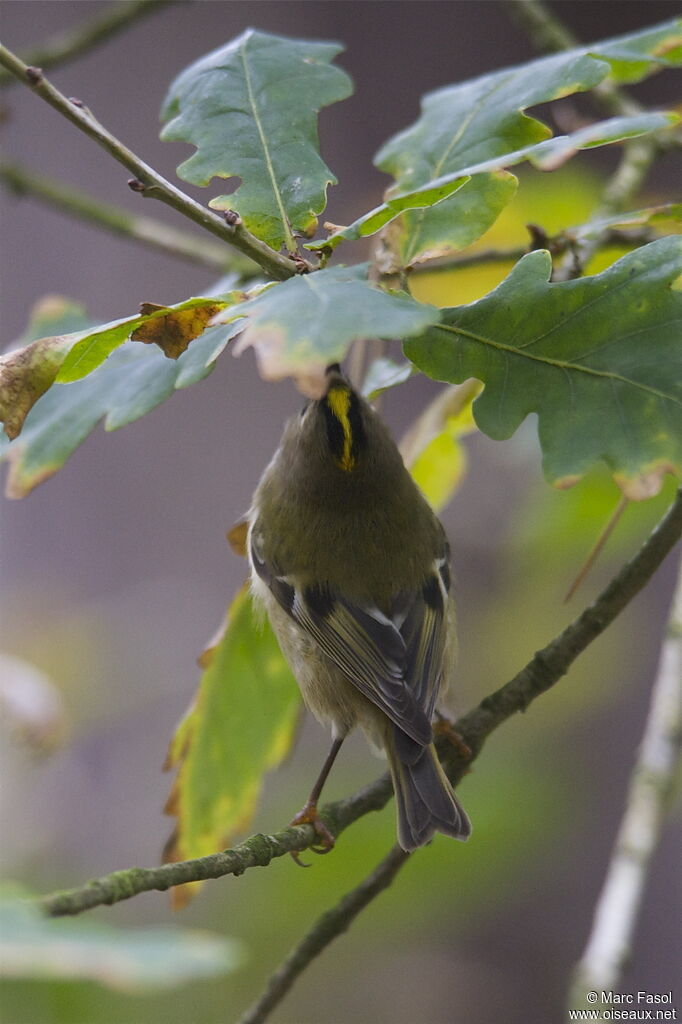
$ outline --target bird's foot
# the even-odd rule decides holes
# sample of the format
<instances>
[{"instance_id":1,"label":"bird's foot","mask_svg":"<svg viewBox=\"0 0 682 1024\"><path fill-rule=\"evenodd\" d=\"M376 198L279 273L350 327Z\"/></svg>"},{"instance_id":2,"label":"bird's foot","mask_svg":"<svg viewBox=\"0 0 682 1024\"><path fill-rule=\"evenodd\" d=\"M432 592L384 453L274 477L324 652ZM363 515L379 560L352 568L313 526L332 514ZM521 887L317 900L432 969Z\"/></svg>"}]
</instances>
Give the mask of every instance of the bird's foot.
<instances>
[{"instance_id":1,"label":"bird's foot","mask_svg":"<svg viewBox=\"0 0 682 1024\"><path fill-rule=\"evenodd\" d=\"M306 824L312 825L318 838L309 848L314 852L320 854L325 854L331 851L336 843L333 835L318 815L316 803L309 800L304 806L301 811L296 814L290 823L291 826ZM292 851L290 855L297 864L303 868L311 866L300 860L299 852Z\"/></svg>"},{"instance_id":2,"label":"bird's foot","mask_svg":"<svg viewBox=\"0 0 682 1024\"><path fill-rule=\"evenodd\" d=\"M434 723L434 732L437 737L441 736L448 740L463 760L467 761L471 760L472 752L470 748L456 730L451 722L441 712L436 712L436 720Z\"/></svg>"}]
</instances>

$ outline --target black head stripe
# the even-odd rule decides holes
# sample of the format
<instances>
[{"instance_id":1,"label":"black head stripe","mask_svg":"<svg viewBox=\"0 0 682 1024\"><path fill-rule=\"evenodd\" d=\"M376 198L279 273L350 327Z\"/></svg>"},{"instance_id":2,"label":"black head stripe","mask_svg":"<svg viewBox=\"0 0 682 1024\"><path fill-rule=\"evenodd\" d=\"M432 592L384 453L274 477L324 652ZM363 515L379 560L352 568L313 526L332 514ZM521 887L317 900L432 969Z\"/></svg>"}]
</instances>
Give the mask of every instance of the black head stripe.
<instances>
[{"instance_id":1,"label":"black head stripe","mask_svg":"<svg viewBox=\"0 0 682 1024\"><path fill-rule=\"evenodd\" d=\"M327 440L332 455L337 463L345 470L352 470L360 453L366 444L366 439L359 399L353 390L346 385L333 385L320 404L325 421Z\"/></svg>"},{"instance_id":2,"label":"black head stripe","mask_svg":"<svg viewBox=\"0 0 682 1024\"><path fill-rule=\"evenodd\" d=\"M339 461L343 458L345 443L345 434L342 424L325 401L322 405L325 421L327 440L330 450L335 460Z\"/></svg>"}]
</instances>

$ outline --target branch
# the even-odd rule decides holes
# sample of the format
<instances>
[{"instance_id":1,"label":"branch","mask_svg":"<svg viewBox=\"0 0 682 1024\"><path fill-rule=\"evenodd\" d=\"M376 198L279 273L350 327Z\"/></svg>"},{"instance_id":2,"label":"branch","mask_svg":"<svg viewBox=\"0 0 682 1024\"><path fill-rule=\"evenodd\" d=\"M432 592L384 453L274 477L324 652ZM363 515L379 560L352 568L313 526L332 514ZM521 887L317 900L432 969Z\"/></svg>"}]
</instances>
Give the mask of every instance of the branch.
<instances>
[{"instance_id":1,"label":"branch","mask_svg":"<svg viewBox=\"0 0 682 1024\"><path fill-rule=\"evenodd\" d=\"M204 238L180 231L152 218L134 215L123 209L107 203L48 178L34 174L17 165L0 162L0 182L17 197L31 196L54 208L79 219L93 224L116 235L129 238L155 250L190 261L223 273L230 270L238 272L244 278L253 276L261 271L254 263L218 244Z\"/></svg>"},{"instance_id":2,"label":"branch","mask_svg":"<svg viewBox=\"0 0 682 1024\"><path fill-rule=\"evenodd\" d=\"M37 46L22 56L28 65L38 65L44 68L55 67L109 39L116 33L128 27L137 20L169 4L172 0L123 0L123 2L112 4L100 15L78 25L74 28L56 34L41 45ZM12 74L5 70L0 72L0 87L7 86L14 81Z\"/></svg>"},{"instance_id":3,"label":"branch","mask_svg":"<svg viewBox=\"0 0 682 1024\"><path fill-rule=\"evenodd\" d=\"M579 655L615 618L646 584L682 535L682 491L681 487L673 504L639 551L621 570L588 608L556 638L542 650L511 680L456 723L455 728L475 757L480 751L487 736L502 723L556 683ZM46 896L37 902L50 915L76 914L99 905L115 903L144 891L163 890L186 882L243 873L247 868L267 865L273 858L308 848L317 838L311 825L285 828L272 836L255 835L235 848L209 856L150 868L133 868L115 872L83 886ZM386 774L348 798L325 806L320 815L332 833L337 836L354 821L371 811L382 809L392 794L391 778ZM444 740L439 746L451 781L456 784L468 769L469 763Z\"/></svg>"},{"instance_id":4,"label":"branch","mask_svg":"<svg viewBox=\"0 0 682 1024\"><path fill-rule=\"evenodd\" d=\"M376 896L390 885L410 855L396 845L374 870L355 888L349 892L333 907L322 914L310 930L285 959L269 980L262 996L246 1011L236 1024L262 1024L290 989L297 978L307 967L313 959L320 955L333 940L347 930L357 916Z\"/></svg>"},{"instance_id":5,"label":"branch","mask_svg":"<svg viewBox=\"0 0 682 1024\"><path fill-rule=\"evenodd\" d=\"M162 201L249 257L273 278L281 281L295 275L298 263L276 252L246 229L235 214L222 218L184 193L138 157L98 122L89 110L78 100L68 99L49 82L38 68L28 67L8 49L0 44L0 63L50 105L96 142L135 176L128 184L135 191ZM304 270L309 266L301 261Z\"/></svg>"},{"instance_id":6,"label":"branch","mask_svg":"<svg viewBox=\"0 0 682 1024\"><path fill-rule=\"evenodd\" d=\"M660 838L682 748L682 572L680 572L670 620L652 693L649 713L639 754L632 774L624 813L595 913L591 934L575 973L570 1002L572 1006L585 1006L588 991L615 991L630 953L632 940L652 858Z\"/></svg>"}]
</instances>

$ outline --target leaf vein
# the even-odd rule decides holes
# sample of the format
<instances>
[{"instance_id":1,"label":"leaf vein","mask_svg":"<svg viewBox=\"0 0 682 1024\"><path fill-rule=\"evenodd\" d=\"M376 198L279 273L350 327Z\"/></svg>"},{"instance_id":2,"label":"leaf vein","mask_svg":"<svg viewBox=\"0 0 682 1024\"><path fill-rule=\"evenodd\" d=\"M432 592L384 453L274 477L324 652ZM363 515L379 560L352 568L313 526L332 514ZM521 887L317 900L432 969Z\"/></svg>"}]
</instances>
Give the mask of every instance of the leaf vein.
<instances>
[{"instance_id":1,"label":"leaf vein","mask_svg":"<svg viewBox=\"0 0 682 1024\"><path fill-rule=\"evenodd\" d=\"M437 324L434 329L439 329L458 335L485 346L494 348L501 352L517 356L562 370L582 373L592 376L601 377L610 381L617 381L676 404L682 406L682 401L674 395L631 379L611 371L599 370L581 364L528 353L526 349L522 349L478 335L463 328L445 324Z\"/></svg>"},{"instance_id":2,"label":"leaf vein","mask_svg":"<svg viewBox=\"0 0 682 1024\"><path fill-rule=\"evenodd\" d=\"M270 180L277 207L279 211L286 238L287 248L295 252L296 246L293 237L292 228L281 198L277 183L274 167L264 130L259 110L253 90L251 75L246 52L247 44L245 43L240 55L243 67L248 97L264 155L268 176Z\"/></svg>"}]
</instances>

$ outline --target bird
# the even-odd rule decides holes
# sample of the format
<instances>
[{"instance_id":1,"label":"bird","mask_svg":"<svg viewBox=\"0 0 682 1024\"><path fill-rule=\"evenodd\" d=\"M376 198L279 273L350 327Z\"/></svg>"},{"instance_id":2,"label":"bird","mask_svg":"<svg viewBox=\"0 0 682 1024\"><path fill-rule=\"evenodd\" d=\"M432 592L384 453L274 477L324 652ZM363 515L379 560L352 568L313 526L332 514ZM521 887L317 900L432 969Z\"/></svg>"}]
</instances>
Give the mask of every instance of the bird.
<instances>
[{"instance_id":1,"label":"bird","mask_svg":"<svg viewBox=\"0 0 682 1024\"><path fill-rule=\"evenodd\" d=\"M328 852L335 839L319 817L317 805L325 781L346 736L359 725L374 750L387 756L396 799L398 844L406 852L414 851L440 832L461 841L470 837L471 825L442 768L434 746L433 720L439 698L453 674L456 654L455 606L451 591L449 545L442 525L408 472L390 431L373 407L353 387L337 362L326 367L321 397L309 401L285 425L280 443L257 485L248 516L247 548L254 601L263 606L308 708L332 733L332 747L307 801L291 824L310 823L315 828L317 852Z\"/></svg>"}]
</instances>

